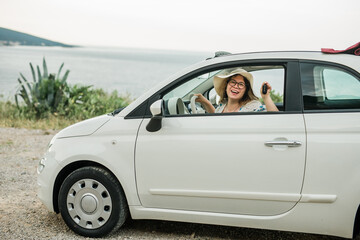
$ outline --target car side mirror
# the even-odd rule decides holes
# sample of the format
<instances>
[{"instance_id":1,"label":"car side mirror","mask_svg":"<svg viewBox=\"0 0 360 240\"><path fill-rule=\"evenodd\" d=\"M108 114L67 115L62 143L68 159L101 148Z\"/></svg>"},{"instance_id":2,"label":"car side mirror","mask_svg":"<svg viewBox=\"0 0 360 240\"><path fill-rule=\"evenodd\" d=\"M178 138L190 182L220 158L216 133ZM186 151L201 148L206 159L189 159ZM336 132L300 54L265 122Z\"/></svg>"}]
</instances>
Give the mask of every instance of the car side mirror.
<instances>
[{"instance_id":1,"label":"car side mirror","mask_svg":"<svg viewBox=\"0 0 360 240\"><path fill-rule=\"evenodd\" d=\"M155 132L161 129L162 125L163 110L162 105L163 107L163 101L164 100L160 99L151 104L150 109L151 114L152 112L152 116L149 122L146 127L146 130L150 132Z\"/></svg>"}]
</instances>

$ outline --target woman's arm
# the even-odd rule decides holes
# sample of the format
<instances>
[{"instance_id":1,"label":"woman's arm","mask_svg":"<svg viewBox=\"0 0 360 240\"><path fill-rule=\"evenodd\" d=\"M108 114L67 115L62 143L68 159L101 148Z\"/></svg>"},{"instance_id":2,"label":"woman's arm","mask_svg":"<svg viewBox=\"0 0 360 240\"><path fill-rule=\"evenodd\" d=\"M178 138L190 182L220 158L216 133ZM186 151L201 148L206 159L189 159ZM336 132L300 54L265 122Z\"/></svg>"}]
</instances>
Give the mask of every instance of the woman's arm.
<instances>
[{"instance_id":1,"label":"woman's arm","mask_svg":"<svg viewBox=\"0 0 360 240\"><path fill-rule=\"evenodd\" d=\"M278 109L272 100L270 96L271 89L272 89L271 85L267 82L264 82L261 87L260 91L261 95L266 107L267 111L279 111ZM264 85L267 85L267 91L265 95L262 91Z\"/></svg>"},{"instance_id":2,"label":"woman's arm","mask_svg":"<svg viewBox=\"0 0 360 240\"><path fill-rule=\"evenodd\" d=\"M195 101L201 103L202 105L205 109L207 113L215 113L215 109L214 107L209 100L205 98L202 94L194 94L194 96L198 96L197 97Z\"/></svg>"}]
</instances>

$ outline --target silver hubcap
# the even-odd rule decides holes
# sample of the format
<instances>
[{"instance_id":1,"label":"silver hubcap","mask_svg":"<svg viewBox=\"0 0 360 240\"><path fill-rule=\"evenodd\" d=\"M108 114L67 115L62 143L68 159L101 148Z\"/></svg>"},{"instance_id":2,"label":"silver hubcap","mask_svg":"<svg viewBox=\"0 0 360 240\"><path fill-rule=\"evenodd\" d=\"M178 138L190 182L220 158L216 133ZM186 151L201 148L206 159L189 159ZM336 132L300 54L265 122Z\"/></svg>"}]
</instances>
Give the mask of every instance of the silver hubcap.
<instances>
[{"instance_id":1,"label":"silver hubcap","mask_svg":"<svg viewBox=\"0 0 360 240\"><path fill-rule=\"evenodd\" d=\"M87 194L82 198L81 202L81 206L82 208L85 212L90 214L94 212L97 208L97 198L91 194Z\"/></svg>"},{"instance_id":2,"label":"silver hubcap","mask_svg":"<svg viewBox=\"0 0 360 240\"><path fill-rule=\"evenodd\" d=\"M100 227L105 224L108 220L111 214L112 208L112 203L110 195L107 189L99 182L95 180L91 179L83 179L76 182L70 189L68 193L67 202L68 211L72 219L80 226L84 228L91 229L95 229Z\"/></svg>"}]
</instances>

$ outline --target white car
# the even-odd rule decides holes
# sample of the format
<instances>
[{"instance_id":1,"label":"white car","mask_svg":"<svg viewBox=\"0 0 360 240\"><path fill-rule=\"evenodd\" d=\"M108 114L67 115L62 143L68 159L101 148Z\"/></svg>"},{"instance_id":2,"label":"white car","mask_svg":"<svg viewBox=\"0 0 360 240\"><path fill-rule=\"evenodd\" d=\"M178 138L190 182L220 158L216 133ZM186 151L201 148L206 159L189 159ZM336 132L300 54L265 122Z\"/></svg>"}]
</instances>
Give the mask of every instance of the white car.
<instances>
[{"instance_id":1,"label":"white car","mask_svg":"<svg viewBox=\"0 0 360 240\"><path fill-rule=\"evenodd\" d=\"M153 88L122 110L78 123L62 130L52 139L46 152L38 167L38 196L49 210L60 213L68 226L76 233L90 237L103 236L118 229L128 217L135 219L155 219L312 233L352 238L360 227L360 57L346 54L326 54L319 52L262 52L264 53L226 54L203 61L184 70ZM218 103L218 98L213 86L214 75L239 66L254 75L254 92L259 96L261 82L268 81L273 89L273 99L280 112L207 113L194 101L193 93L202 93L215 107Z\"/></svg>"}]
</instances>

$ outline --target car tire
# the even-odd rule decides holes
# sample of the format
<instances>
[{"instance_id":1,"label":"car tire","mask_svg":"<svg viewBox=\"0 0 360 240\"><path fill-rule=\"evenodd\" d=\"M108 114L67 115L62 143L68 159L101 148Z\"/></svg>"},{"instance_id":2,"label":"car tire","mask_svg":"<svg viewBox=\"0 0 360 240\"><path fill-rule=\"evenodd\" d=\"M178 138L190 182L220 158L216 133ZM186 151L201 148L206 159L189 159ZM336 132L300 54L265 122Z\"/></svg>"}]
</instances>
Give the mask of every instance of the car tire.
<instances>
[{"instance_id":1,"label":"car tire","mask_svg":"<svg viewBox=\"0 0 360 240\"><path fill-rule=\"evenodd\" d=\"M58 200L59 209L63 219L69 228L73 230L77 234L88 237L101 237L116 231L123 225L128 215L128 207L126 199L122 189L116 178L109 172L103 168L95 167L84 167L74 171L67 176L60 188Z\"/></svg>"}]
</instances>

